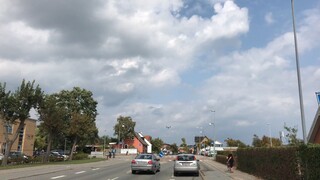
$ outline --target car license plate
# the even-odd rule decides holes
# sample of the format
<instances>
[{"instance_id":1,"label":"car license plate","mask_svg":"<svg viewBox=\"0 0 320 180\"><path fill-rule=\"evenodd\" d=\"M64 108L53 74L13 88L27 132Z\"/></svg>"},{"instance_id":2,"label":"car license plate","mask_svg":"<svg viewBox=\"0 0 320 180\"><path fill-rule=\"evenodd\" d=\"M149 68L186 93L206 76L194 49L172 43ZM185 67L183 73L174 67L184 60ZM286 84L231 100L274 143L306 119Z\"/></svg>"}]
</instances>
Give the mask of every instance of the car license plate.
<instances>
[{"instance_id":1,"label":"car license plate","mask_svg":"<svg viewBox=\"0 0 320 180\"><path fill-rule=\"evenodd\" d=\"M187 166L189 166L191 164L187 162L183 162L182 165Z\"/></svg>"}]
</instances>

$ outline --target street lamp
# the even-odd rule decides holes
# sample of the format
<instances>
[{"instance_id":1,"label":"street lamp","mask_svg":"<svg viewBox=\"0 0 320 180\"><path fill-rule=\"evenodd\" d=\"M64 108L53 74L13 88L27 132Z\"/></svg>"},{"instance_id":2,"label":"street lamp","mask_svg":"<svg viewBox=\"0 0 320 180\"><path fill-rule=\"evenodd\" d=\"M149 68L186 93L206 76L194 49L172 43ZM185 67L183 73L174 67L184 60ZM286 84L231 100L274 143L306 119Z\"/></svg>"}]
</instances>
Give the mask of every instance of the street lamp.
<instances>
[{"instance_id":1,"label":"street lamp","mask_svg":"<svg viewBox=\"0 0 320 180\"><path fill-rule=\"evenodd\" d=\"M214 117L215 118L214 114L215 116L215 110L211 110L209 111L213 113L213 122L209 123L210 127L212 124L214 133L213 142L213 154L214 160L216 155L215 146L215 133L216 135L215 128L214 119L215 121Z\"/></svg>"},{"instance_id":2,"label":"street lamp","mask_svg":"<svg viewBox=\"0 0 320 180\"><path fill-rule=\"evenodd\" d=\"M298 86L299 92L300 108L301 118L302 128L304 144L307 144L306 134L305 119L304 111L303 100L302 89L301 84L300 69L299 60L298 49L296 33L295 24L294 7L294 0L291 0L292 17L293 23L294 42L295 46L295 48L296 64L297 70Z\"/></svg>"},{"instance_id":3,"label":"street lamp","mask_svg":"<svg viewBox=\"0 0 320 180\"><path fill-rule=\"evenodd\" d=\"M122 124L120 125L119 123L119 126L118 133L119 131L118 136L118 146L120 143L120 133L121 135L120 127L126 127Z\"/></svg>"}]
</instances>

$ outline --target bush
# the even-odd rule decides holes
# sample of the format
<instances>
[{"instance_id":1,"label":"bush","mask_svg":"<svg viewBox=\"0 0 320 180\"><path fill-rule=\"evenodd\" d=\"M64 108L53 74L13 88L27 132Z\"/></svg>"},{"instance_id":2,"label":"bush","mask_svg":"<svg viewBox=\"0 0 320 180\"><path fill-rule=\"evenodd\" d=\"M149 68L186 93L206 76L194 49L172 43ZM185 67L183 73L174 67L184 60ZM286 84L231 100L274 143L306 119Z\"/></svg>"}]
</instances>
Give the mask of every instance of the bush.
<instances>
[{"instance_id":1,"label":"bush","mask_svg":"<svg viewBox=\"0 0 320 180\"><path fill-rule=\"evenodd\" d=\"M304 179L320 179L320 173L319 169L320 165L320 145L311 145L305 146L307 145L301 145L299 149L299 155L301 162L301 174L303 175Z\"/></svg>"},{"instance_id":2,"label":"bush","mask_svg":"<svg viewBox=\"0 0 320 180\"><path fill-rule=\"evenodd\" d=\"M89 155L85 153L81 153L83 152L75 154L74 155L72 159L74 160L78 160L87 159L89 158Z\"/></svg>"}]
</instances>

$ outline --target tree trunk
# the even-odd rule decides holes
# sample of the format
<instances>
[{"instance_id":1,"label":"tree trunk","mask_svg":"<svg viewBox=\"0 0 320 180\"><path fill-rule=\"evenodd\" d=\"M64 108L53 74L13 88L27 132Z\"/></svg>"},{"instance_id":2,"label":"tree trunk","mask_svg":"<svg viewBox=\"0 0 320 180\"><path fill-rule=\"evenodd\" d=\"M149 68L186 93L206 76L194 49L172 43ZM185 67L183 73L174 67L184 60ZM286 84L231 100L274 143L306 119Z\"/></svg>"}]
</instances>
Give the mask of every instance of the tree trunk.
<instances>
[{"instance_id":1,"label":"tree trunk","mask_svg":"<svg viewBox=\"0 0 320 180\"><path fill-rule=\"evenodd\" d=\"M6 166L8 162L8 158L9 156L10 150L13 144L13 142L9 140L8 142L6 139L6 143L5 152L4 156L2 160L2 164L0 165L5 166Z\"/></svg>"},{"instance_id":2,"label":"tree trunk","mask_svg":"<svg viewBox=\"0 0 320 180\"><path fill-rule=\"evenodd\" d=\"M43 159L43 163L45 163L49 161L49 156L51 152L52 138L52 136L49 132L48 137L48 143L46 152Z\"/></svg>"},{"instance_id":3,"label":"tree trunk","mask_svg":"<svg viewBox=\"0 0 320 180\"><path fill-rule=\"evenodd\" d=\"M16 140L21 130L24 126L24 124L25 120L20 120L19 125L16 132L14 132L14 134L12 138L13 139L9 139L8 133L6 127L6 126L8 122L4 124L4 130L6 145L5 154L2 161L2 166L6 166L8 161L9 154L11 150L13 144Z\"/></svg>"},{"instance_id":4,"label":"tree trunk","mask_svg":"<svg viewBox=\"0 0 320 180\"><path fill-rule=\"evenodd\" d=\"M77 138L75 138L75 139L72 146L70 154L69 160L72 160L73 156L73 151L74 153L77 142Z\"/></svg>"}]
</instances>

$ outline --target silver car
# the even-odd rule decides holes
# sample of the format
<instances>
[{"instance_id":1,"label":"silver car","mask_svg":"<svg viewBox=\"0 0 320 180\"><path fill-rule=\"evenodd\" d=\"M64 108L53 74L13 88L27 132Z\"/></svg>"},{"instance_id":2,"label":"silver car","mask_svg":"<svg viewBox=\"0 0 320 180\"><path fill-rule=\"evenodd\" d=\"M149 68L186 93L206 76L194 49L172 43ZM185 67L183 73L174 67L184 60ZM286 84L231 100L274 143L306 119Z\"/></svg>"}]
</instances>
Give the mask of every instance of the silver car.
<instances>
[{"instance_id":1,"label":"silver car","mask_svg":"<svg viewBox=\"0 0 320 180\"><path fill-rule=\"evenodd\" d=\"M139 171L140 172L151 172L154 174L160 171L160 158L156 156L153 154L139 154L141 155L137 155L131 162L131 168L132 174L134 174Z\"/></svg>"},{"instance_id":2,"label":"silver car","mask_svg":"<svg viewBox=\"0 0 320 180\"><path fill-rule=\"evenodd\" d=\"M179 154L174 161L174 166L173 170L174 172L174 176L176 176L181 173L191 173L197 175L195 176L199 176L200 165L199 164L199 160L196 159L195 155L191 154Z\"/></svg>"}]
</instances>

